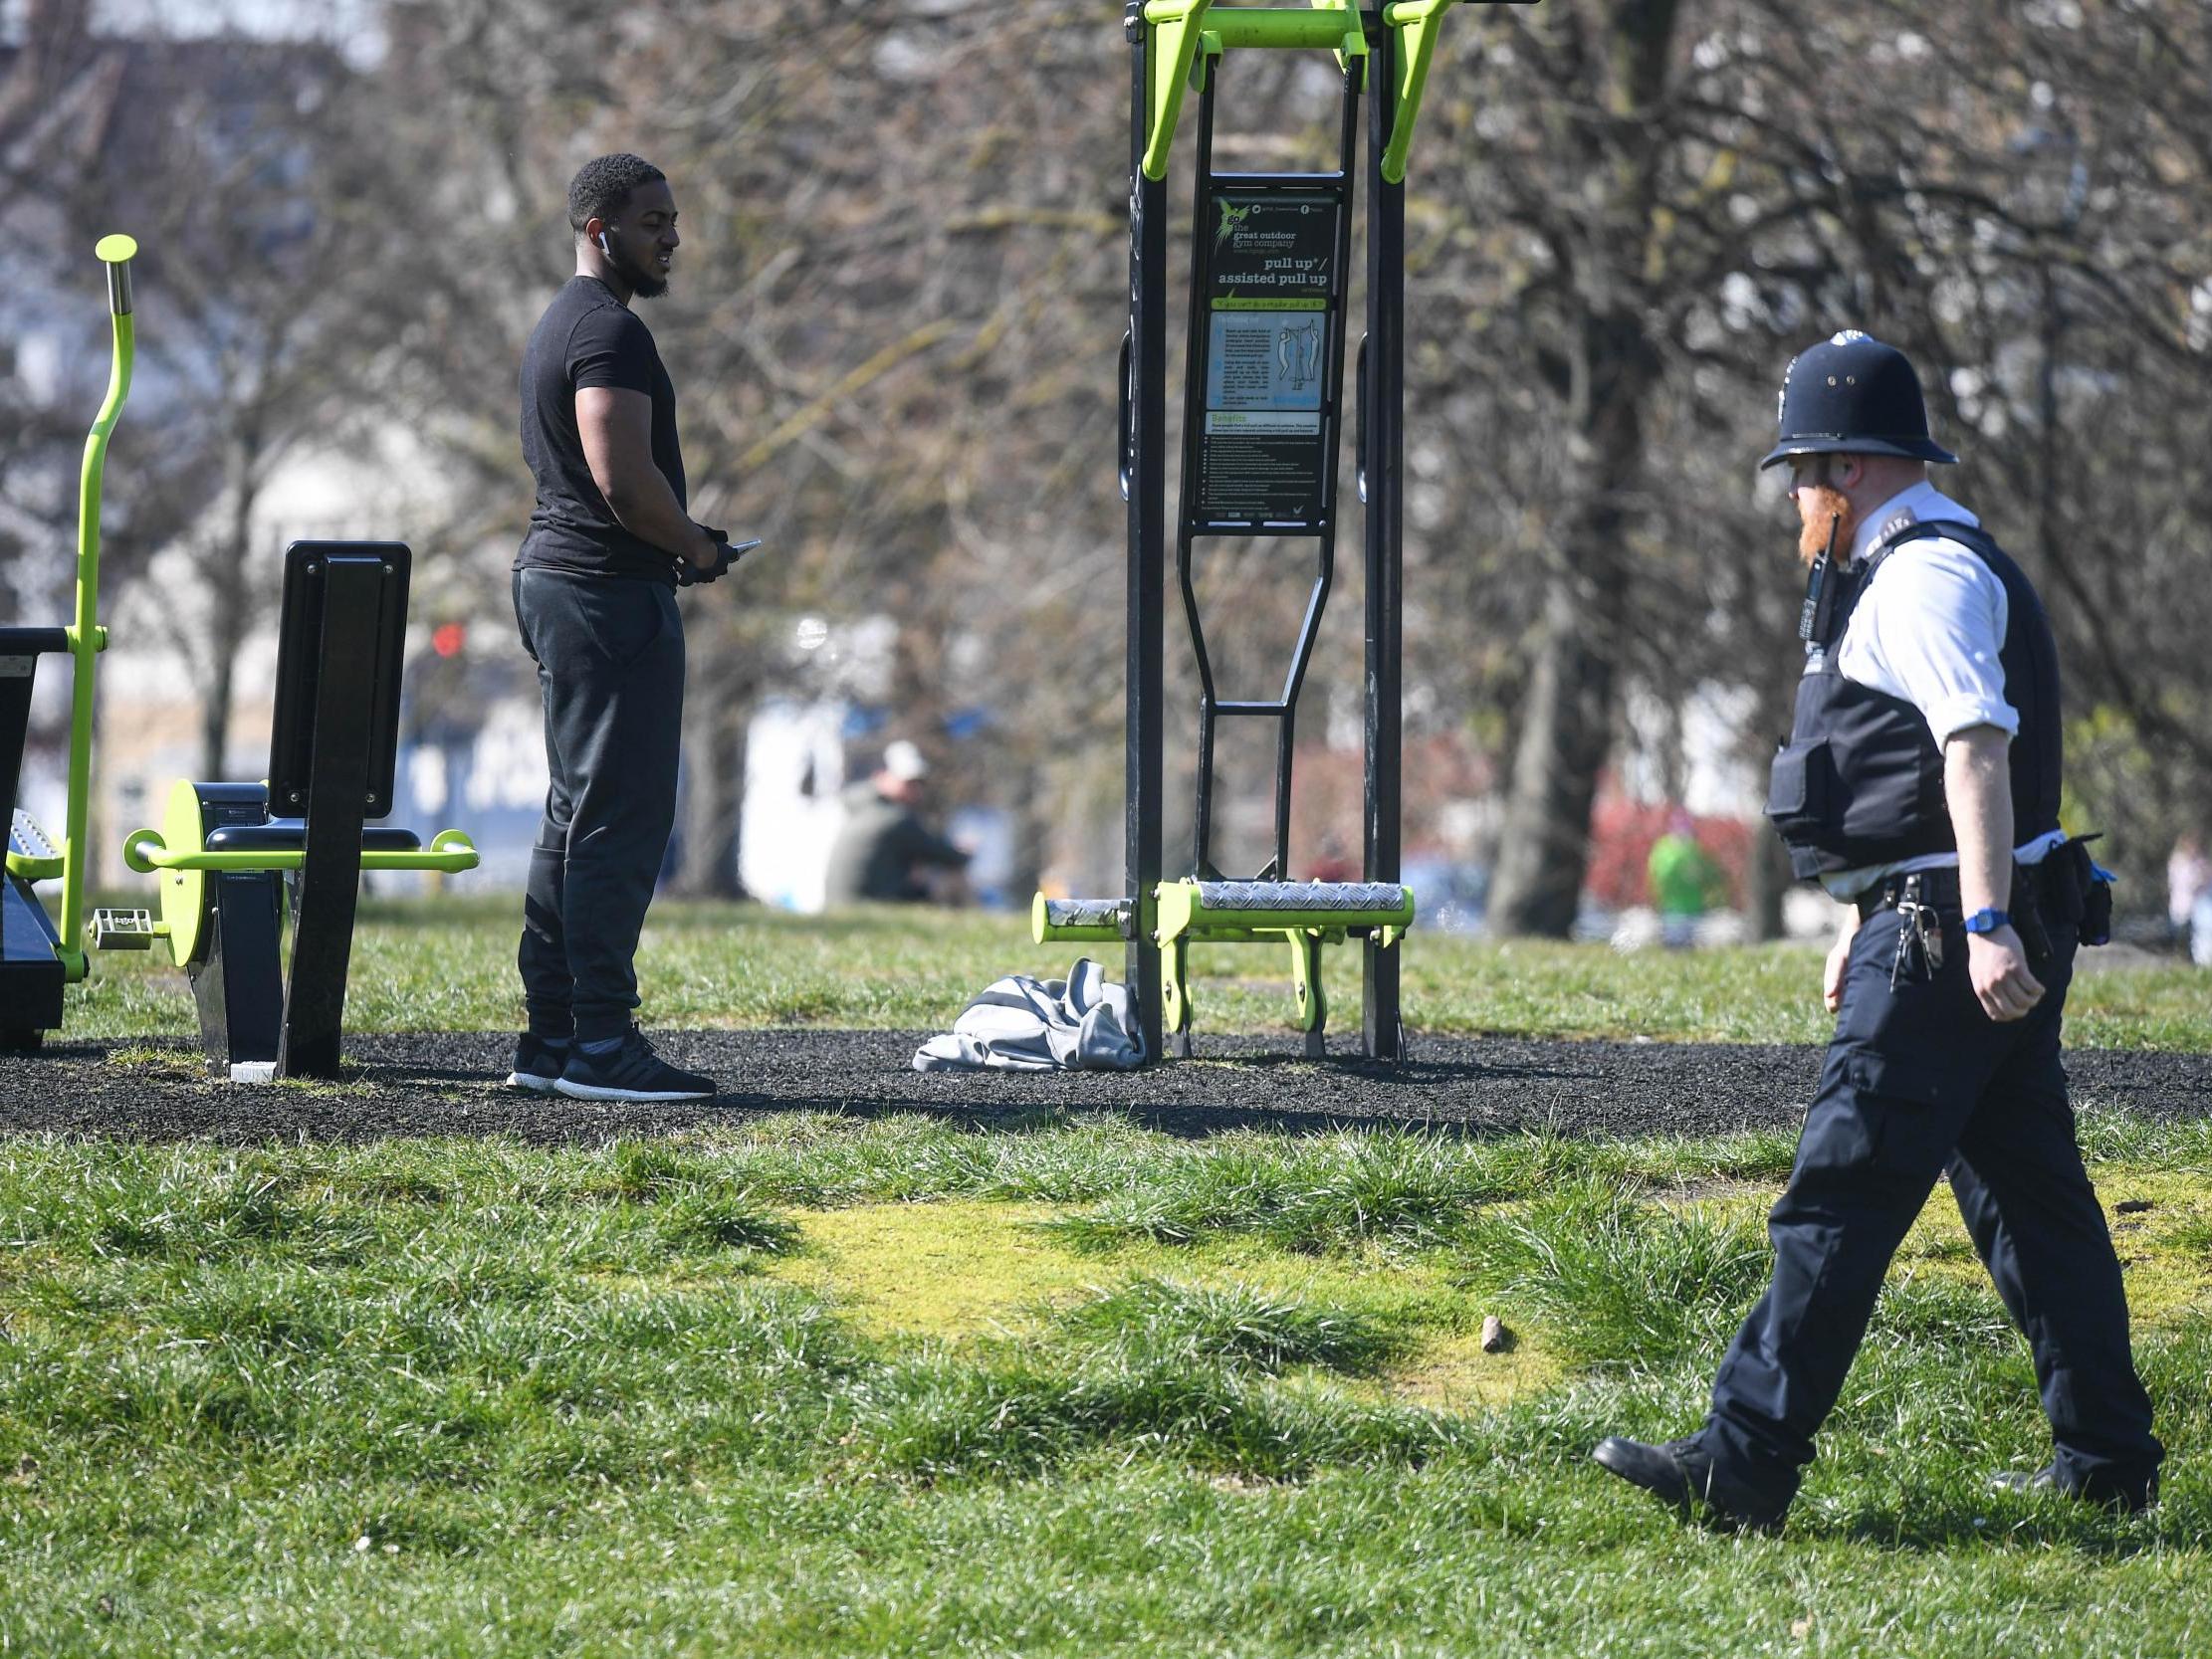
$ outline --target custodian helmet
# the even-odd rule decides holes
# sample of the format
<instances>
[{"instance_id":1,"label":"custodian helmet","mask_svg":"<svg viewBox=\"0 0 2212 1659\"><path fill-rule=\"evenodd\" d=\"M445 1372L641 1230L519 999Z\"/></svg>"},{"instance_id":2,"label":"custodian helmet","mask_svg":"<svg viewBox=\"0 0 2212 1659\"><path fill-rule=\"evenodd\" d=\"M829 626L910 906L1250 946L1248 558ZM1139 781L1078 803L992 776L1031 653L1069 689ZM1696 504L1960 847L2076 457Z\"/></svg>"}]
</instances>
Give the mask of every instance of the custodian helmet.
<instances>
[{"instance_id":1,"label":"custodian helmet","mask_svg":"<svg viewBox=\"0 0 2212 1659\"><path fill-rule=\"evenodd\" d=\"M1845 330L1797 355L1787 371L1779 405L1779 443L1760 463L1763 470L1795 456L1828 453L1881 454L1955 465L1957 457L1931 442L1919 379L1903 352L1859 330Z\"/></svg>"}]
</instances>

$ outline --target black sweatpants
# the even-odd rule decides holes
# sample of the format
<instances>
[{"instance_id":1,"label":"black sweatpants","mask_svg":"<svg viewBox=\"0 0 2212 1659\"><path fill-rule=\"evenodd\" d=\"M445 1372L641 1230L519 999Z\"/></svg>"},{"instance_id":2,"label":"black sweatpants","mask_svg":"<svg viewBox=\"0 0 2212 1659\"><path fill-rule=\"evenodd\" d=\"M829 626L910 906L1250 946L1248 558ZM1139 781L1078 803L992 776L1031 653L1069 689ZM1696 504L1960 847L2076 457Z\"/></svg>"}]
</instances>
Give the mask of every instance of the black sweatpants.
<instances>
[{"instance_id":1,"label":"black sweatpants","mask_svg":"<svg viewBox=\"0 0 2212 1659\"><path fill-rule=\"evenodd\" d=\"M634 951L673 828L686 654L673 586L646 579L586 576L530 567L514 573L514 605L524 646L537 663L543 699L550 785L529 879L519 959L531 1031L588 1042L623 1034L638 1003Z\"/></svg>"},{"instance_id":2,"label":"black sweatpants","mask_svg":"<svg viewBox=\"0 0 2212 1659\"><path fill-rule=\"evenodd\" d=\"M1720 1365L1700 1446L1713 1462L1716 1488L1745 1509L1788 1504L1857 1351L1891 1258L1939 1175L1947 1172L1961 1216L2002 1300L2029 1342L2063 1486L2099 1498L2143 1489L2162 1459L2148 1400L2132 1364L2122 1278L2104 1218L2079 1151L2059 1044L2075 949L2072 927L2054 926L2051 957L2033 965L2046 994L2019 1022L1994 1023L1981 1011L1968 978L1966 941L1956 915L1945 915L1947 959L1930 981L1889 983L1902 917L1891 909L1868 918L1853 942L1838 1022L1787 1189L1770 1214L1775 1277Z\"/></svg>"}]
</instances>

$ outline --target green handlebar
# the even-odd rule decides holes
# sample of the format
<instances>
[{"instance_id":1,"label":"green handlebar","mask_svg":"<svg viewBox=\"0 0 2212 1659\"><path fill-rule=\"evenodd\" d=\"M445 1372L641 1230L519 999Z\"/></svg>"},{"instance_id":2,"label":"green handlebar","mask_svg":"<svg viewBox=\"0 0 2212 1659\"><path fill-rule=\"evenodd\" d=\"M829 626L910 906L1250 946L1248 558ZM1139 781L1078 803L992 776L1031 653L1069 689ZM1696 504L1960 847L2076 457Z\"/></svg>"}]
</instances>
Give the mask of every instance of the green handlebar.
<instances>
[{"instance_id":1,"label":"green handlebar","mask_svg":"<svg viewBox=\"0 0 2212 1659\"><path fill-rule=\"evenodd\" d=\"M106 396L87 440L81 470L75 618L68 631L73 667L71 735L65 831L62 846L61 953L73 980L84 976L86 958L83 949L91 762L98 655L108 642L98 622L101 545L101 499L107 450L131 384L134 348L130 263L138 249L133 238L113 233L99 240L95 252L108 268L112 333L111 374Z\"/></svg>"},{"instance_id":2,"label":"green handlebar","mask_svg":"<svg viewBox=\"0 0 2212 1659\"><path fill-rule=\"evenodd\" d=\"M132 294L129 264L138 251L136 241L128 235L117 233L103 237L96 246L96 256L109 266L109 283L111 314L119 315L128 314L132 310Z\"/></svg>"},{"instance_id":3,"label":"green handlebar","mask_svg":"<svg viewBox=\"0 0 2212 1659\"><path fill-rule=\"evenodd\" d=\"M142 874L156 871L253 872L298 870L305 864L305 850L265 851L169 851L160 833L150 828L134 831L124 840L123 857L127 867ZM455 873L476 868L480 858L468 836L457 829L438 832L428 849L416 851L362 851L358 867L365 872L394 871L427 871Z\"/></svg>"}]
</instances>

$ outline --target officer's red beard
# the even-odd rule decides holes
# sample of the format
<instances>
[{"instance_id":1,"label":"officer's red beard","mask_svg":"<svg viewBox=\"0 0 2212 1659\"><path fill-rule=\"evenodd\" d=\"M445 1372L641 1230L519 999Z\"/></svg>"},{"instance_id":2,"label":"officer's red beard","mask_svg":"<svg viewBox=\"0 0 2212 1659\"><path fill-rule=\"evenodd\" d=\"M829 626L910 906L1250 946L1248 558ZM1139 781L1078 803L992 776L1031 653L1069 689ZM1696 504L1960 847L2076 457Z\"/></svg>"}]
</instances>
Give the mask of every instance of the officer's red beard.
<instances>
[{"instance_id":1,"label":"officer's red beard","mask_svg":"<svg viewBox=\"0 0 2212 1659\"><path fill-rule=\"evenodd\" d=\"M1795 493L1795 500L1801 515L1800 554L1802 563L1809 568L1823 552L1835 547L1840 557L1848 558L1858 523L1857 512L1844 494L1828 485L1800 486Z\"/></svg>"}]
</instances>

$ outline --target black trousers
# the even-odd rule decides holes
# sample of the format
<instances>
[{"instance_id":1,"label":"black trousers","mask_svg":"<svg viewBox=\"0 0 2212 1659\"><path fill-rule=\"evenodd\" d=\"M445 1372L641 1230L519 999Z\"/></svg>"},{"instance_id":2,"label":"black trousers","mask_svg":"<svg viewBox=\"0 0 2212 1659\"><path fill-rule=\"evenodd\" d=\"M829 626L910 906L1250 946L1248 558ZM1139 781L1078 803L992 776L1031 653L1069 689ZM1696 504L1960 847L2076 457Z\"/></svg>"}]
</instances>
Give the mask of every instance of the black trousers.
<instances>
[{"instance_id":1,"label":"black trousers","mask_svg":"<svg viewBox=\"0 0 2212 1659\"><path fill-rule=\"evenodd\" d=\"M532 860L518 959L532 1031L590 1041L622 1035L639 1003L634 967L636 944L673 829L685 665L681 618L671 585L643 579L590 577L531 567L514 573L513 601L524 646L539 667L550 780L544 817Z\"/></svg>"},{"instance_id":2,"label":"black trousers","mask_svg":"<svg viewBox=\"0 0 2212 1659\"><path fill-rule=\"evenodd\" d=\"M2033 966L2047 993L2026 1019L1999 1024L1982 1013L1968 979L1965 938L1955 915L1946 915L1946 961L1931 981L1888 983L1902 917L1880 910L1864 922L1853 945L1838 1024L1786 1191L1770 1213L1775 1276L1720 1365L1700 1448L1712 1459L1715 1491L1735 1508L1777 1507L1789 1503L1862 1340L1889 1261L1940 1173L1947 1171L1961 1215L2006 1307L2029 1341L2063 1486L2095 1496L2142 1489L2163 1453L2151 1430L2151 1405L2133 1367L2121 1275L2099 1200L2082 1164L2060 1052L2060 1026L2076 941L2054 937L2051 958Z\"/></svg>"}]
</instances>

